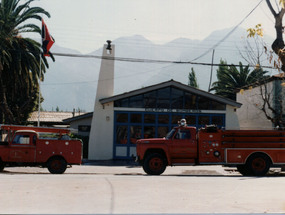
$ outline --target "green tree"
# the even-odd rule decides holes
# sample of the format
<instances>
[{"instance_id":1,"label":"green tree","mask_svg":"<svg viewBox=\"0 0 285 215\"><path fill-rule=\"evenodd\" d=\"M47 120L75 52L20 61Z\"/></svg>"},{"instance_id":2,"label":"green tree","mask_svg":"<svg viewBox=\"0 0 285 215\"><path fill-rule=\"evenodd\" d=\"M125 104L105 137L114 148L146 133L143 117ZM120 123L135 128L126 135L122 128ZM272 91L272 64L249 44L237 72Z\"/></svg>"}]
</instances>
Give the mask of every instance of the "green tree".
<instances>
[{"instance_id":1,"label":"green tree","mask_svg":"<svg viewBox=\"0 0 285 215\"><path fill-rule=\"evenodd\" d=\"M44 74L48 65L46 59L42 54L41 44L32 39L23 37L23 34L27 32L41 34L41 28L34 24L29 23L32 19L41 20L41 14L50 17L49 13L40 7L32 7L31 3L35 0L21 1L25 3L20 4L20 0L1 0L0 7L0 102L0 123L20 124L24 124L30 114L36 107L38 103L39 89L39 77L43 80Z\"/></svg>"},{"instance_id":2,"label":"green tree","mask_svg":"<svg viewBox=\"0 0 285 215\"><path fill-rule=\"evenodd\" d=\"M243 87L257 82L263 80L269 76L266 76L267 71L263 71L261 68L257 68L252 71L250 71L249 66L243 66L241 62L239 64L239 69L235 67L237 66L231 65L227 65L226 61L222 60L221 59L219 67L217 70L217 78L218 80L212 84L212 88L209 90L214 91L215 91L215 94L234 100L236 100L236 94L237 90Z\"/></svg>"},{"instance_id":3,"label":"green tree","mask_svg":"<svg viewBox=\"0 0 285 215\"><path fill-rule=\"evenodd\" d=\"M188 85L196 88L200 88L199 87L197 80L196 74L192 66L191 71L190 73L189 71L188 78Z\"/></svg>"}]
</instances>

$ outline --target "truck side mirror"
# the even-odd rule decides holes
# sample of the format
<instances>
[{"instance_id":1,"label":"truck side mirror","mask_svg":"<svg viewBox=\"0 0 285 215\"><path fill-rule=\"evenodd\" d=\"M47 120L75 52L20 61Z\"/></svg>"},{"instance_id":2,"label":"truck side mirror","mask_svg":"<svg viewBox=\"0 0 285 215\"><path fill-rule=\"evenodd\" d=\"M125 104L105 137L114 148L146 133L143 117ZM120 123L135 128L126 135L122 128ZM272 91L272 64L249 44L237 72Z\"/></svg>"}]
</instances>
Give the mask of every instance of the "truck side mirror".
<instances>
[{"instance_id":1,"label":"truck side mirror","mask_svg":"<svg viewBox=\"0 0 285 215\"><path fill-rule=\"evenodd\" d=\"M33 144L36 145L36 141L37 137L35 134L33 137Z\"/></svg>"}]
</instances>

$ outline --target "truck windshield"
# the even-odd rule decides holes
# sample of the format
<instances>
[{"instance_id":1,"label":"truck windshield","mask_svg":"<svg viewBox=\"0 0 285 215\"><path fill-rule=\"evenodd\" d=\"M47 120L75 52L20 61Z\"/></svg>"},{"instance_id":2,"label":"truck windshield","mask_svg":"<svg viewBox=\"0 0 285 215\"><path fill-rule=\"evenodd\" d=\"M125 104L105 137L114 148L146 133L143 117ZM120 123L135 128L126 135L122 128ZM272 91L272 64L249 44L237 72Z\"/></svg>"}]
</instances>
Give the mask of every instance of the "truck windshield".
<instances>
[{"instance_id":1,"label":"truck windshield","mask_svg":"<svg viewBox=\"0 0 285 215\"><path fill-rule=\"evenodd\" d=\"M166 135L166 139L171 139L174 134L176 130L174 129L173 129Z\"/></svg>"}]
</instances>

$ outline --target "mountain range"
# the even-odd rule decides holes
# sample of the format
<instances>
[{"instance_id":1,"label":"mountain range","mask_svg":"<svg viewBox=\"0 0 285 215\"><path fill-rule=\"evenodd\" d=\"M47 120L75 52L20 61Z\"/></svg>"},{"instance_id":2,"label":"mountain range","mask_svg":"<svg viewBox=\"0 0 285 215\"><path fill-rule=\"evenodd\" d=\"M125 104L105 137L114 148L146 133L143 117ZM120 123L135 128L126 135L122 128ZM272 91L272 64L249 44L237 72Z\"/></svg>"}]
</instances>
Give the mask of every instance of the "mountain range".
<instances>
[{"instance_id":1,"label":"mountain range","mask_svg":"<svg viewBox=\"0 0 285 215\"><path fill-rule=\"evenodd\" d=\"M241 61L244 65L248 65L240 54L245 53L246 41L246 29L238 28L216 48L213 56L212 47L225 37L231 29L225 29L212 32L208 37L202 40L193 40L185 38L179 38L165 44L155 44L141 35L137 35L115 39L112 43L115 47L115 57L138 59L146 59L166 61L174 61L204 63L211 63L213 58L213 63L218 64L222 58L229 64L237 64ZM56 59L54 63L49 59L49 67L41 84L41 92L44 98L42 105L43 109L49 111L54 110L58 107L61 111L72 111L74 108L89 112L93 110L100 67L102 51L103 47L88 54L89 57L68 57L56 55L56 53L61 53L69 55L76 55L81 56L80 52L68 48L60 47L55 44L52 49ZM163 63L133 62L115 61L114 94L119 94L172 79L180 82L186 84L188 83L188 75L192 67L196 73L200 89L207 91L209 86L211 66L207 65L184 63ZM271 44L274 39L265 36L264 40L267 44ZM213 82L216 81L216 71L217 67L213 67Z\"/></svg>"}]
</instances>

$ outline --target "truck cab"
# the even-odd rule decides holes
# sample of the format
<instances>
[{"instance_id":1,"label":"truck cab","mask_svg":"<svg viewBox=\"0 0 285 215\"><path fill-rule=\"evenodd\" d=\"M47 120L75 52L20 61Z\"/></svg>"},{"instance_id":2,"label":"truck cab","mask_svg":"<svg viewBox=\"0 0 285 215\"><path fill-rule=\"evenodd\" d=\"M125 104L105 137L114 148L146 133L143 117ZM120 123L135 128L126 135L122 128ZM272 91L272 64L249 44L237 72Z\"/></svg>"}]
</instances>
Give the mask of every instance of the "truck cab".
<instances>
[{"instance_id":1,"label":"truck cab","mask_svg":"<svg viewBox=\"0 0 285 215\"><path fill-rule=\"evenodd\" d=\"M191 164L195 164L197 159L197 147L198 147L196 135L196 127L181 126L173 128L166 136L165 138L161 138L143 139L137 141L137 161L142 165L145 172L154 175L158 175L162 173L165 169L167 165L172 165Z\"/></svg>"}]
</instances>

